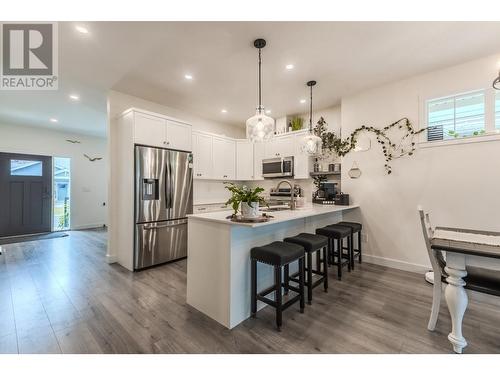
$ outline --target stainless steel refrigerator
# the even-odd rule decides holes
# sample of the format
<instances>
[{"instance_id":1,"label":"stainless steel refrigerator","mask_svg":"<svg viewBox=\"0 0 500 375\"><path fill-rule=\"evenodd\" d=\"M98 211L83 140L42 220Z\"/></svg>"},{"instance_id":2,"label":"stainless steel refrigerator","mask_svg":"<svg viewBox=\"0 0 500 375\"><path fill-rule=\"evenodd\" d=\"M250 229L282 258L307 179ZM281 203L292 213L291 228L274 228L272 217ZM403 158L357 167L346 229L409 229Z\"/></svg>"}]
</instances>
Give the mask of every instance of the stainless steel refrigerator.
<instances>
[{"instance_id":1,"label":"stainless steel refrigerator","mask_svg":"<svg viewBox=\"0 0 500 375\"><path fill-rule=\"evenodd\" d=\"M187 256L187 215L193 212L193 197L192 154L188 152L177 151L143 146L135 146L135 235L134 268L136 270L182 258Z\"/></svg>"}]
</instances>

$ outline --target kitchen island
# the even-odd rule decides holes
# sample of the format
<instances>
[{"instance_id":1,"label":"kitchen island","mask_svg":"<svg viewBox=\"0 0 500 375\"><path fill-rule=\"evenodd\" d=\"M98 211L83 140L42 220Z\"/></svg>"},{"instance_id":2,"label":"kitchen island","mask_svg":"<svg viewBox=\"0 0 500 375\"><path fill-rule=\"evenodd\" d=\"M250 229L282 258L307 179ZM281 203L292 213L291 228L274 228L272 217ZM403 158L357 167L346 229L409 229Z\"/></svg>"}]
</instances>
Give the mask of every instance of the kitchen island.
<instances>
[{"instance_id":1,"label":"kitchen island","mask_svg":"<svg viewBox=\"0 0 500 375\"><path fill-rule=\"evenodd\" d=\"M357 209L358 205L342 206L329 206L313 205L293 210L288 210L268 213L273 217L270 221L262 223L237 223L226 219L228 212L217 212L189 215L188 220L187 296L187 303L228 328L233 328L250 316L250 249L262 245L304 232L314 233L315 229L341 221L343 211ZM272 268L263 264L258 264L258 290L263 289L273 284L273 275ZM259 303L258 310L265 304Z\"/></svg>"}]
</instances>

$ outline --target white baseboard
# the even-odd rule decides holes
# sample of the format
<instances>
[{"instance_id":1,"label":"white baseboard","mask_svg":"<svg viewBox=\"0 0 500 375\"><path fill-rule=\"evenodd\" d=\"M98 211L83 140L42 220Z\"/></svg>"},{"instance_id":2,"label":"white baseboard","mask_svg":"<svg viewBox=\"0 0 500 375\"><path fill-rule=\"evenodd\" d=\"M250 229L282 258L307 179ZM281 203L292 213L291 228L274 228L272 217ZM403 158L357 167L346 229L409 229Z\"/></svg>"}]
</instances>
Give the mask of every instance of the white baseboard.
<instances>
[{"instance_id":1,"label":"white baseboard","mask_svg":"<svg viewBox=\"0 0 500 375\"><path fill-rule=\"evenodd\" d=\"M431 266L424 265L412 263L407 262L394 259L380 257L363 253L362 258L363 262L371 263L388 267L416 273L424 274L431 269Z\"/></svg>"},{"instance_id":2,"label":"white baseboard","mask_svg":"<svg viewBox=\"0 0 500 375\"><path fill-rule=\"evenodd\" d=\"M109 264L115 263L117 262L117 258L116 255L114 255L106 254L106 262Z\"/></svg>"},{"instance_id":3,"label":"white baseboard","mask_svg":"<svg viewBox=\"0 0 500 375\"><path fill-rule=\"evenodd\" d=\"M105 223L96 223L92 224L86 224L74 226L72 226L71 230L81 230L90 229L101 228L103 227Z\"/></svg>"}]
</instances>

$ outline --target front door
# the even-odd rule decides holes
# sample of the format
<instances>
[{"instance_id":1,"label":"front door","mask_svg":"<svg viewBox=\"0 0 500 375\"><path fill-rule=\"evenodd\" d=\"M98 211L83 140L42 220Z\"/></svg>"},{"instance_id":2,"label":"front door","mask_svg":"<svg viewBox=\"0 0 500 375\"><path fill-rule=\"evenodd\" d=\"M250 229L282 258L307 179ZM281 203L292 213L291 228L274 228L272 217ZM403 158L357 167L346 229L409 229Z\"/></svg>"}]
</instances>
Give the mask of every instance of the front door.
<instances>
[{"instance_id":1,"label":"front door","mask_svg":"<svg viewBox=\"0 0 500 375\"><path fill-rule=\"evenodd\" d=\"M52 186L51 182L52 166L52 157L46 156L6 153L0 153L0 237L47 232L51 232L51 210Z\"/></svg>"}]
</instances>

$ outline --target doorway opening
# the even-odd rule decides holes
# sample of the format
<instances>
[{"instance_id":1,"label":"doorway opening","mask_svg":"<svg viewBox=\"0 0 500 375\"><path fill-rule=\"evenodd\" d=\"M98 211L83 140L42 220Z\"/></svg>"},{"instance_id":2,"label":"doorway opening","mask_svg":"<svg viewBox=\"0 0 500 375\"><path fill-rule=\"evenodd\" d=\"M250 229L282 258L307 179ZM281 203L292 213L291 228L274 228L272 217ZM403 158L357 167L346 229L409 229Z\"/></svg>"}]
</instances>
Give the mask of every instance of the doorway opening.
<instances>
[{"instance_id":1,"label":"doorway opening","mask_svg":"<svg viewBox=\"0 0 500 375\"><path fill-rule=\"evenodd\" d=\"M70 221L71 199L71 159L62 157L53 157L53 189L54 195L53 204L53 230L58 231L69 230L71 225Z\"/></svg>"}]
</instances>

